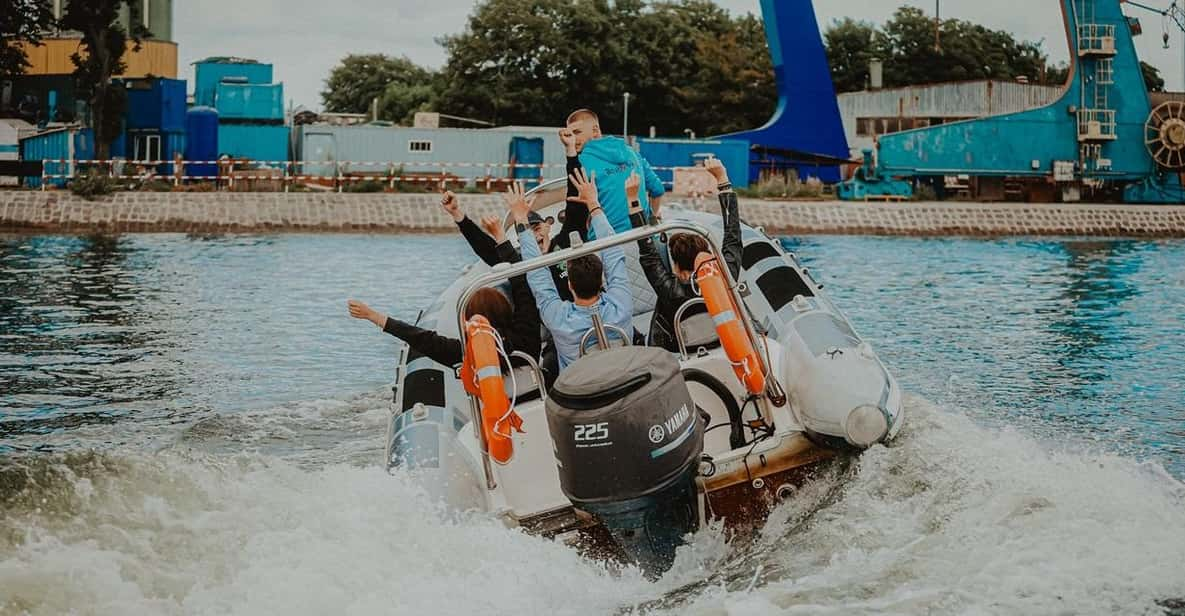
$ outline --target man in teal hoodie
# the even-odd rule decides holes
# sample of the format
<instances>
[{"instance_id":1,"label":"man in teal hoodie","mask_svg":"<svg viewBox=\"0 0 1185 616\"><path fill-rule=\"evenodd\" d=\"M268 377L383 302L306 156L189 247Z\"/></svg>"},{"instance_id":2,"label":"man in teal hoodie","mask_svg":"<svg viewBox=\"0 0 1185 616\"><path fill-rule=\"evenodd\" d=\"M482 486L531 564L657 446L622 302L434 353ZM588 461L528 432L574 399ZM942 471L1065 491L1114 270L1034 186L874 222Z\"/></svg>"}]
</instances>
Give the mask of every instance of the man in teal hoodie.
<instances>
[{"instance_id":1,"label":"man in teal hoodie","mask_svg":"<svg viewBox=\"0 0 1185 616\"><path fill-rule=\"evenodd\" d=\"M630 205L625 188L625 184L631 173L637 173L643 180L644 188L640 200L647 218L660 207L661 197L666 193L663 184L648 162L621 138L602 135L598 117L592 110L582 109L572 113L567 120L567 129L574 139L580 165L590 178L594 178L604 212L610 224L618 234L632 229L629 214Z\"/></svg>"}]
</instances>

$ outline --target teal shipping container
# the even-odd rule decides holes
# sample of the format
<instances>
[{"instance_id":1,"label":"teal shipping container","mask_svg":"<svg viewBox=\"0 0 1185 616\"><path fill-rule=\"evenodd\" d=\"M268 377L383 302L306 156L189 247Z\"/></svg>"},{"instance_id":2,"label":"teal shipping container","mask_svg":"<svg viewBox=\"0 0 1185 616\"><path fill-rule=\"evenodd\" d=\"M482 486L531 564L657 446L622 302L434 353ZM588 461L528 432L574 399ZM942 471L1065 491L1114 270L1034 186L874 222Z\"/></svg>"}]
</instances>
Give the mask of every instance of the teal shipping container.
<instances>
[{"instance_id":1,"label":"teal shipping container","mask_svg":"<svg viewBox=\"0 0 1185 616\"><path fill-rule=\"evenodd\" d=\"M126 128L133 130L154 130L160 132L185 132L186 99L187 84L184 80L168 79L137 79L122 81L127 93Z\"/></svg>"},{"instance_id":2,"label":"teal shipping container","mask_svg":"<svg viewBox=\"0 0 1185 616\"><path fill-rule=\"evenodd\" d=\"M283 84L253 84L219 83L216 87L215 106L222 122L239 120L284 122Z\"/></svg>"},{"instance_id":3,"label":"teal shipping container","mask_svg":"<svg viewBox=\"0 0 1185 616\"><path fill-rule=\"evenodd\" d=\"M257 161L289 161L289 127L281 125L222 124L218 128L217 142L219 155L225 155L235 158L246 158Z\"/></svg>"},{"instance_id":4,"label":"teal shipping container","mask_svg":"<svg viewBox=\"0 0 1185 616\"><path fill-rule=\"evenodd\" d=\"M655 169L658 175L669 189L673 180L673 172L668 168L693 166L698 162L710 156L721 160L728 172L729 178L736 188L746 188L749 184L749 157L750 143L745 140L723 139L644 139L638 139L640 153L653 167L666 169Z\"/></svg>"},{"instance_id":5,"label":"teal shipping container","mask_svg":"<svg viewBox=\"0 0 1185 616\"><path fill-rule=\"evenodd\" d=\"M48 130L19 140L20 160L64 160L72 162L46 162L44 168L44 173L48 175L72 174L76 169L75 160L86 160L94 158L94 140L91 130L73 126ZM49 179L49 185L61 187L66 185L67 179ZM26 178L26 184L33 187L41 186L41 178Z\"/></svg>"},{"instance_id":6,"label":"teal shipping container","mask_svg":"<svg viewBox=\"0 0 1185 616\"><path fill-rule=\"evenodd\" d=\"M214 107L218 84L225 82L245 84L269 84L273 82L273 68L271 64L264 64L251 59L214 57L195 62L195 105Z\"/></svg>"}]
</instances>

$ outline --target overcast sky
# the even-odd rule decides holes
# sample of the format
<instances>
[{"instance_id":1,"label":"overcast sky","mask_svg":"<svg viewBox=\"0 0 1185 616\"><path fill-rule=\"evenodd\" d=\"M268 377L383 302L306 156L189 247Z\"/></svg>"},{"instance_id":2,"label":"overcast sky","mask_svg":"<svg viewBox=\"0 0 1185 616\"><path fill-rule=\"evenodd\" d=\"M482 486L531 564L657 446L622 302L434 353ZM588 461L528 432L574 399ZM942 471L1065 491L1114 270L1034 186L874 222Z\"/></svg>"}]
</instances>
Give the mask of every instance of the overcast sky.
<instances>
[{"instance_id":1,"label":"overcast sky","mask_svg":"<svg viewBox=\"0 0 1185 616\"><path fill-rule=\"evenodd\" d=\"M319 110L322 85L332 66L348 53L382 53L407 56L425 66L440 67L446 58L441 47L434 42L438 36L462 31L474 2L470 0L355 0L332 2L308 0L181 0L175 4L175 37L180 47L181 77L193 81L191 62L212 55L244 56L275 64L275 77L285 83L285 99ZM1044 42L1044 47L1055 60L1065 60L1068 54L1058 0L941 0L943 17L967 19L993 28L1009 30L1022 39ZM1161 69L1170 89L1183 90L1182 32L1173 29L1171 50L1163 50L1161 17L1129 9L1130 14L1140 16L1146 33L1136 41L1141 58ZM845 15L882 24L901 3L895 0L814 0L821 28ZM716 0L734 13L759 12L759 0ZM907 2L933 13L933 0ZM1145 0L1155 6L1166 4L1168 0Z\"/></svg>"}]
</instances>

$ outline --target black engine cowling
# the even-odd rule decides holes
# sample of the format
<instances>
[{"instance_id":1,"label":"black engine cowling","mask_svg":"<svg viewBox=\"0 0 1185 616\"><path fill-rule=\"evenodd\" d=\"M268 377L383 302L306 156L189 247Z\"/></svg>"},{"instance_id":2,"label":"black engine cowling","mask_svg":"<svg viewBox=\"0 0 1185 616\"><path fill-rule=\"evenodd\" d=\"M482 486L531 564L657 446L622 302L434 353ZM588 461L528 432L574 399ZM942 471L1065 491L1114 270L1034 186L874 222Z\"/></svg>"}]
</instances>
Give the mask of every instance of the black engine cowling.
<instances>
[{"instance_id":1,"label":"black engine cowling","mask_svg":"<svg viewBox=\"0 0 1185 616\"><path fill-rule=\"evenodd\" d=\"M698 497L694 482L702 452L705 427L673 356L662 348L628 347L604 351L576 361L559 376L545 404L563 491L575 506L598 517L625 551L647 574L656 575L669 568L683 536L695 530L698 522Z\"/></svg>"}]
</instances>

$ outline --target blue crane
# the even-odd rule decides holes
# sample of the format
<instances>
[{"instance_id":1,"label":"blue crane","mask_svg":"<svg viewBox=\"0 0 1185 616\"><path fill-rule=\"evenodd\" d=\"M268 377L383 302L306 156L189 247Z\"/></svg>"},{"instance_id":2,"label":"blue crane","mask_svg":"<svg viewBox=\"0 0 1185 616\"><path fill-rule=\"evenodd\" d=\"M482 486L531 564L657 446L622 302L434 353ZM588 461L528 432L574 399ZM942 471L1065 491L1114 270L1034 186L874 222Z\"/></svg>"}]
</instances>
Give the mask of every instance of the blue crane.
<instances>
[{"instance_id":1,"label":"blue crane","mask_svg":"<svg viewBox=\"0 0 1185 616\"><path fill-rule=\"evenodd\" d=\"M997 184L1002 195L1004 178L1021 178L1036 183L1054 183L1061 189L1063 200L1075 200L1083 190L1095 190L1097 195L1119 197L1131 203L1185 203L1181 174L1185 169L1185 103L1171 101L1152 109L1133 41L1133 29L1139 23L1124 16L1120 0L1061 0L1072 56L1069 81L1060 99L1051 105L1026 111L940 125L880 136L875 151L865 151L865 165L839 187L840 198L851 199L909 196L915 183L953 175L968 175L989 186Z\"/></svg>"}]
</instances>

